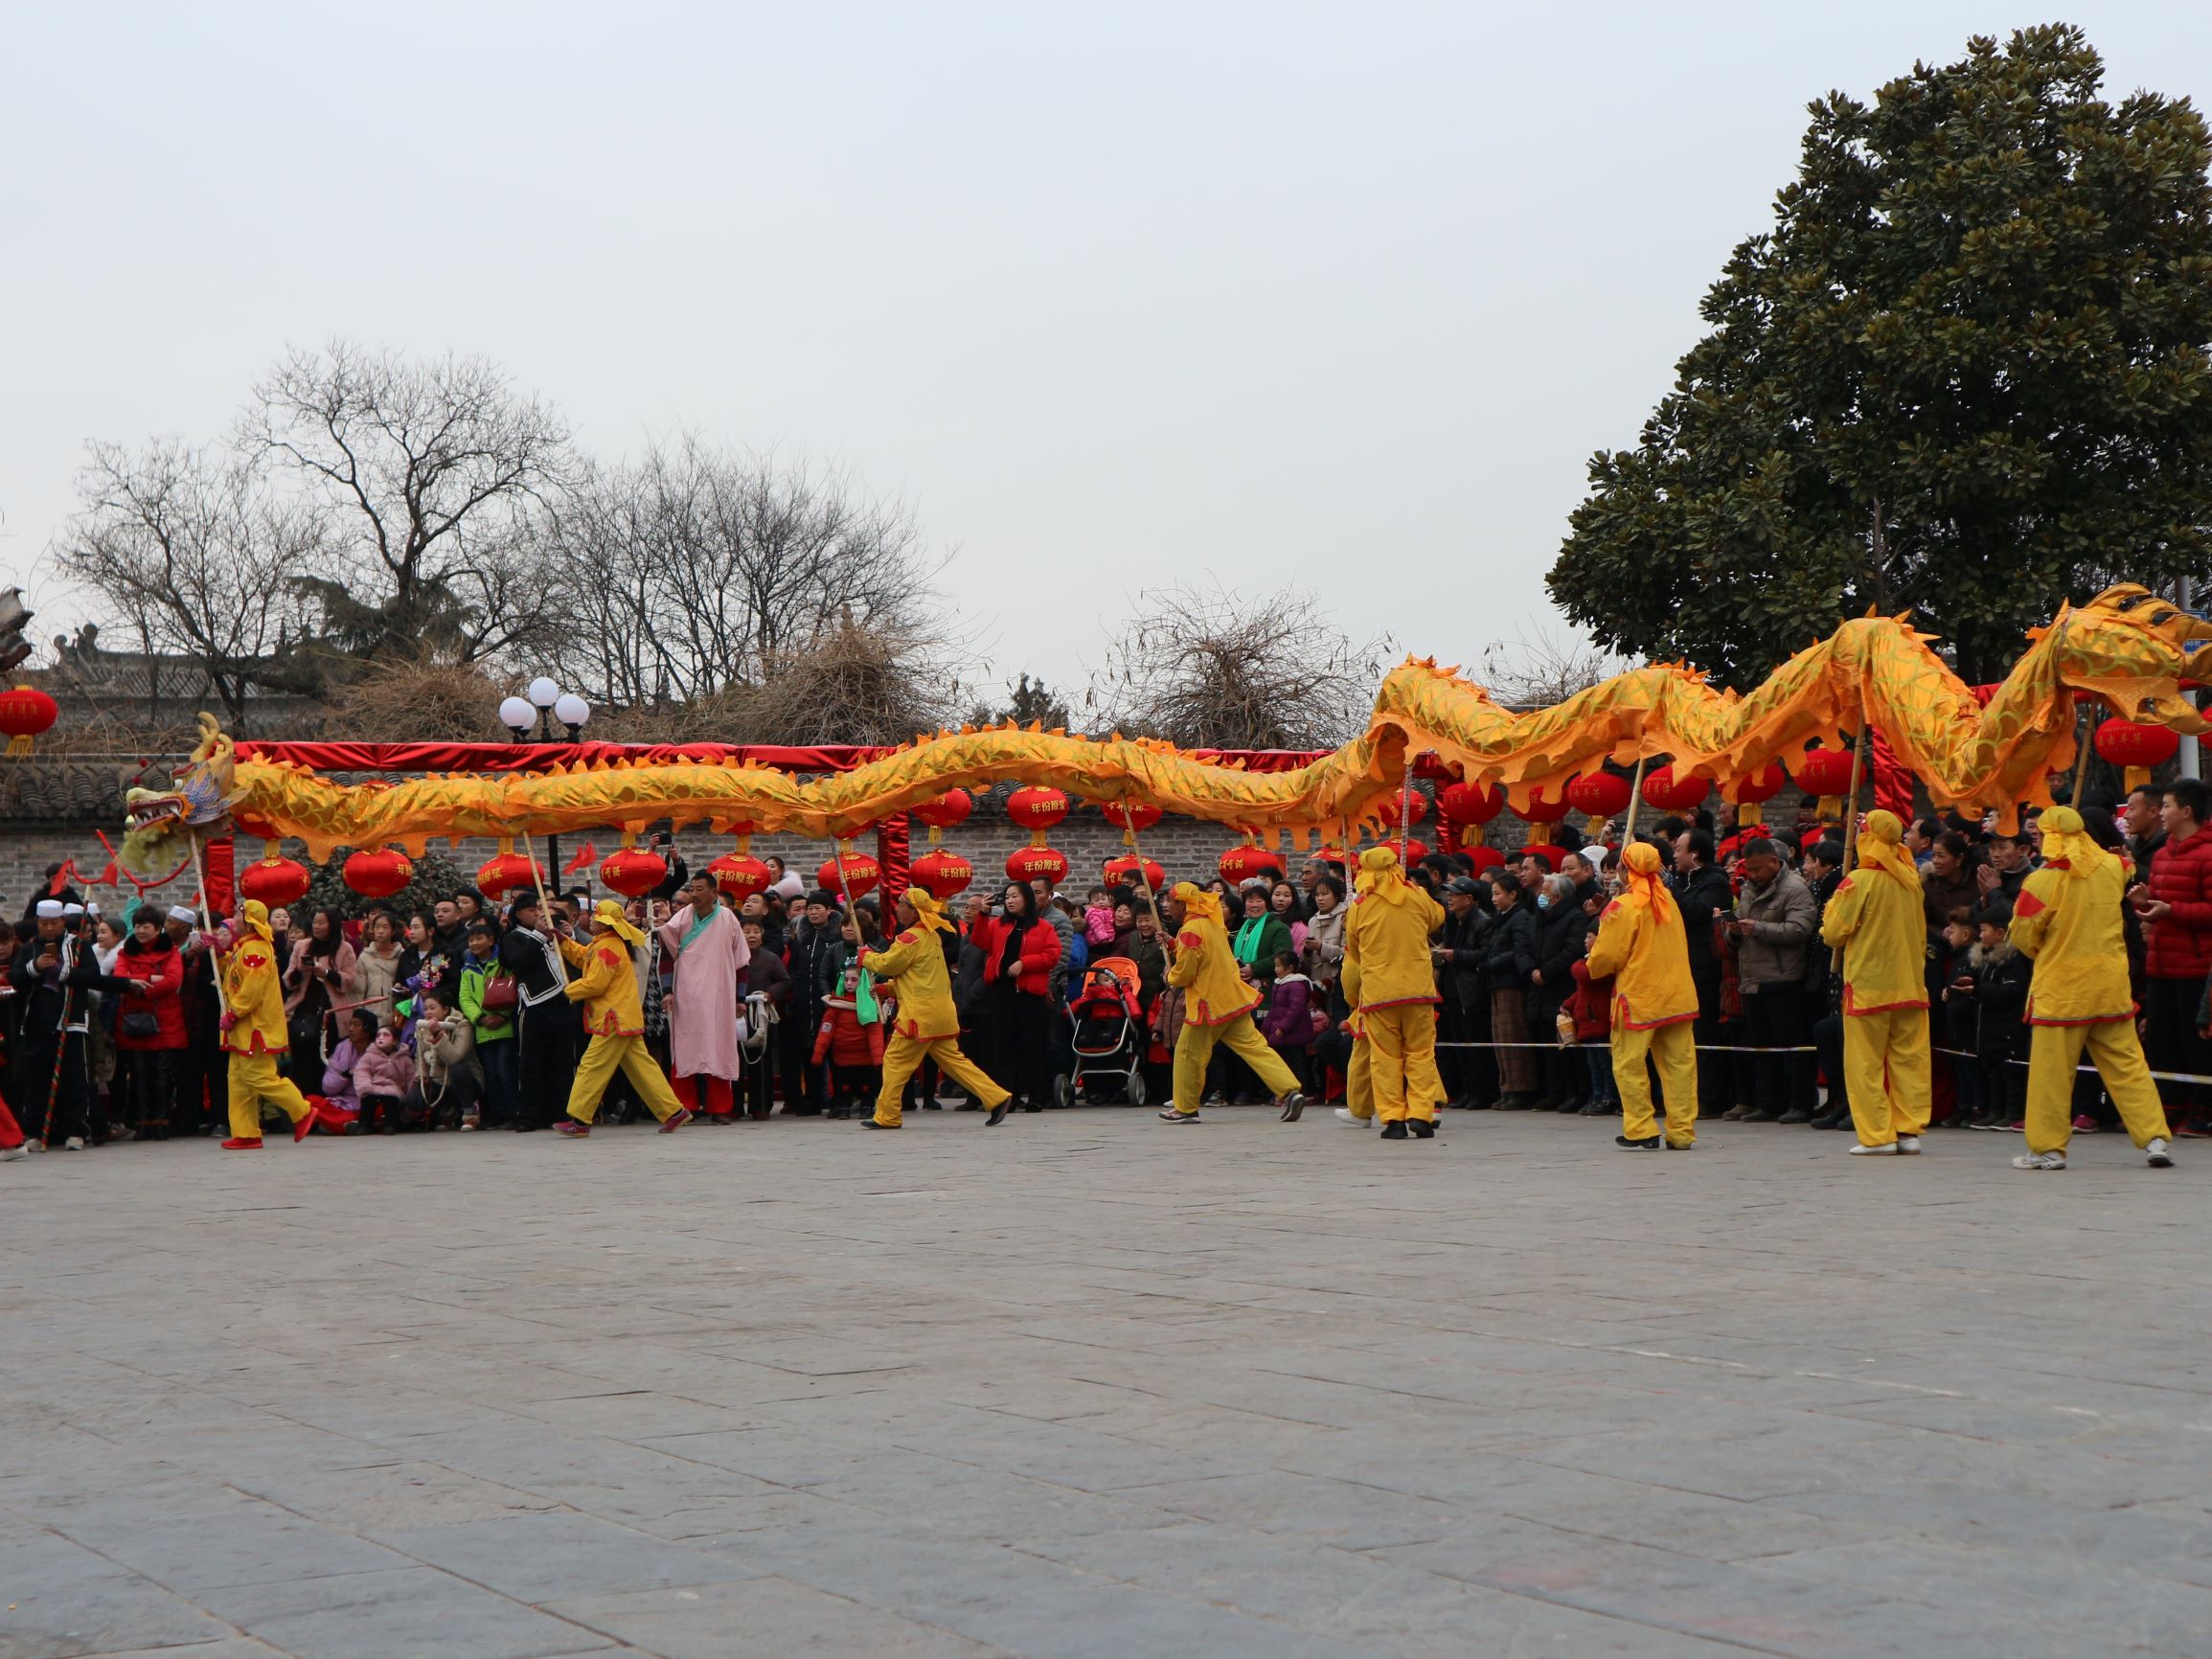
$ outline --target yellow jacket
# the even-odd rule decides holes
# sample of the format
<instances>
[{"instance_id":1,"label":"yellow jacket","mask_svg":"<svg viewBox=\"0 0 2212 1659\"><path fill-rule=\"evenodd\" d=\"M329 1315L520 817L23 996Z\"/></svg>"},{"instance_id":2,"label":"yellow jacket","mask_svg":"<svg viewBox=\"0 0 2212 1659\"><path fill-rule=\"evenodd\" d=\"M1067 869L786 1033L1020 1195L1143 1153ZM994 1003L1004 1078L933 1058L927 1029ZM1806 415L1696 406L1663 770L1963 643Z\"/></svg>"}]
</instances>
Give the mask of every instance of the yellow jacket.
<instances>
[{"instance_id":1,"label":"yellow jacket","mask_svg":"<svg viewBox=\"0 0 2212 1659\"><path fill-rule=\"evenodd\" d=\"M1186 915L1176 938L1177 951L1168 970L1168 984L1185 989L1184 1023L1201 1026L1220 1026L1245 1013L1260 1001L1257 987L1241 979L1233 951L1221 922L1209 917Z\"/></svg>"},{"instance_id":2,"label":"yellow jacket","mask_svg":"<svg viewBox=\"0 0 2212 1659\"><path fill-rule=\"evenodd\" d=\"M2044 1025L2089 1024L2132 1017L2133 1008L2124 936L2122 906L2125 874L2117 857L2096 859L2087 875L2072 876L2064 865L2049 864L2027 875L2016 903L2008 939L2035 963L2028 1002L2028 1022Z\"/></svg>"},{"instance_id":3,"label":"yellow jacket","mask_svg":"<svg viewBox=\"0 0 2212 1659\"><path fill-rule=\"evenodd\" d=\"M288 1031L275 944L256 933L248 933L226 953L223 969L226 1008L236 1018L224 1037L224 1046L234 1054L285 1056L288 1048Z\"/></svg>"},{"instance_id":4,"label":"yellow jacket","mask_svg":"<svg viewBox=\"0 0 2212 1659\"><path fill-rule=\"evenodd\" d=\"M1672 894L1655 888L1649 907L1617 897L1607 905L1587 955L1586 972L1592 980L1614 979L1613 1030L1647 1030L1696 1019L1699 1011L1698 993L1689 966L1685 925Z\"/></svg>"},{"instance_id":5,"label":"yellow jacket","mask_svg":"<svg viewBox=\"0 0 2212 1659\"><path fill-rule=\"evenodd\" d=\"M615 933L602 932L585 944L564 937L558 940L562 957L574 973L564 992L570 1000L585 1004L583 1019L586 1031L593 1035L643 1036L644 1019L635 964L628 945Z\"/></svg>"},{"instance_id":6,"label":"yellow jacket","mask_svg":"<svg viewBox=\"0 0 2212 1659\"><path fill-rule=\"evenodd\" d=\"M1880 868L1862 866L1843 878L1826 906L1821 928L1822 940L1833 948L1845 946L1843 1013L1862 1015L1928 1006L1926 980L1927 953L1926 912L1921 890Z\"/></svg>"},{"instance_id":7,"label":"yellow jacket","mask_svg":"<svg viewBox=\"0 0 2212 1659\"><path fill-rule=\"evenodd\" d=\"M934 930L919 925L901 931L887 950L863 952L859 961L878 981L897 980L897 1013L892 1023L895 1033L923 1042L958 1035L960 1028L942 944Z\"/></svg>"},{"instance_id":8,"label":"yellow jacket","mask_svg":"<svg viewBox=\"0 0 2212 1659\"><path fill-rule=\"evenodd\" d=\"M1403 898L1394 904L1370 892L1355 899L1349 909L1344 935L1345 971L1357 987L1355 1006L1362 1011L1412 1004L1439 1003L1428 938L1443 923L1444 912L1434 899L1417 886L1402 882Z\"/></svg>"}]
</instances>

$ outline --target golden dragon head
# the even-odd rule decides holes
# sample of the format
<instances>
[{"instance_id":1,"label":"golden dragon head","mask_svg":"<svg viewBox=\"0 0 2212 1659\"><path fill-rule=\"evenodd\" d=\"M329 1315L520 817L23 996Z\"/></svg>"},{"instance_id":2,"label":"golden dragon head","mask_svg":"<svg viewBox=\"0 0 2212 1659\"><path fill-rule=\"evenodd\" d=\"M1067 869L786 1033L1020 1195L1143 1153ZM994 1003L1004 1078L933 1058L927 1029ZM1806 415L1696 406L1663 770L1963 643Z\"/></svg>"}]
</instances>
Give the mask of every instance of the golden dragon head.
<instances>
[{"instance_id":1,"label":"golden dragon head","mask_svg":"<svg viewBox=\"0 0 2212 1659\"><path fill-rule=\"evenodd\" d=\"M185 765L176 770L174 786L161 790L134 787L126 791L126 818L118 858L124 866L141 878L153 879L171 874L191 854L191 836L217 836L227 828L231 807L241 792L236 779L234 741L221 732L215 716L203 712L198 716L199 739Z\"/></svg>"}]
</instances>

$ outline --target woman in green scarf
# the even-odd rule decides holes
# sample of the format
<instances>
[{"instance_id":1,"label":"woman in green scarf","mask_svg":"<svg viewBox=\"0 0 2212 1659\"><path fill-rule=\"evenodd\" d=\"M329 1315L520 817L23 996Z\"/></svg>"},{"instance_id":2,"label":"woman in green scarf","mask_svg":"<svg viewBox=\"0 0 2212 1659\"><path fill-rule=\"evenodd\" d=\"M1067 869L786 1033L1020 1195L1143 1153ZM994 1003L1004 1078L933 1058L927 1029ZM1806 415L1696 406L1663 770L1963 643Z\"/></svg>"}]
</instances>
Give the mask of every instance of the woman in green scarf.
<instances>
[{"instance_id":1,"label":"woman in green scarf","mask_svg":"<svg viewBox=\"0 0 2212 1659\"><path fill-rule=\"evenodd\" d=\"M1246 887L1242 897L1243 917L1231 937L1233 953L1245 978L1261 988L1264 993L1272 987L1277 952L1294 952L1294 944L1288 924L1271 909L1267 885L1256 884Z\"/></svg>"}]
</instances>

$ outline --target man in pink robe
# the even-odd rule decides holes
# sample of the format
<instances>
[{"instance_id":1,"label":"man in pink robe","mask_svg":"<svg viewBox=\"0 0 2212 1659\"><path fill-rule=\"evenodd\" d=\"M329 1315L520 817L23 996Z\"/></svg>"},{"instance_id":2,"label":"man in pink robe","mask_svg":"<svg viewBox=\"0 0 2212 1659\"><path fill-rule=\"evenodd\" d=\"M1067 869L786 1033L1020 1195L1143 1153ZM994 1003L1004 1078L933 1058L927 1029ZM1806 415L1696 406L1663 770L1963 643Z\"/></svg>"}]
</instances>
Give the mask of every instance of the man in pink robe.
<instances>
[{"instance_id":1,"label":"man in pink robe","mask_svg":"<svg viewBox=\"0 0 2212 1659\"><path fill-rule=\"evenodd\" d=\"M685 890L690 901L659 928L660 939L674 966L673 993L667 1002L671 1030L671 1070L678 1096L710 1122L732 1122L734 1083L741 1074L737 1021L740 989L746 979L750 954L740 920L722 900L715 880L704 873L694 875Z\"/></svg>"}]
</instances>

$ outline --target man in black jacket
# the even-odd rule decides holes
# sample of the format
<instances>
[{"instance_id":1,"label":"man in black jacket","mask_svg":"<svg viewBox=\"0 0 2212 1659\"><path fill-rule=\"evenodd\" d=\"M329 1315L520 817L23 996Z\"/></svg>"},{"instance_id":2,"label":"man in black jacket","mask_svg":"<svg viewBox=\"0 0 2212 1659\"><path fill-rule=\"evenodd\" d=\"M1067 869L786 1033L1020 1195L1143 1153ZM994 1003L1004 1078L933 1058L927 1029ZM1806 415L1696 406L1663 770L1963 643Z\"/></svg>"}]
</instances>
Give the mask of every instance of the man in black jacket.
<instances>
[{"instance_id":1,"label":"man in black jacket","mask_svg":"<svg viewBox=\"0 0 2212 1659\"><path fill-rule=\"evenodd\" d=\"M1693 828L1676 838L1674 894L1685 926L1685 941L1699 1010L1693 1032L1699 1048L1699 1100L1716 1102L1733 1099L1734 1078L1729 1056L1713 1052L1709 1046L1719 1044L1722 969L1715 936L1715 920L1733 911L1734 896L1726 873L1715 863L1715 843L1709 831Z\"/></svg>"},{"instance_id":2,"label":"man in black jacket","mask_svg":"<svg viewBox=\"0 0 2212 1659\"><path fill-rule=\"evenodd\" d=\"M788 1115L818 1115L829 1102L830 1067L812 1060L812 1034L820 1027L826 996L835 988L830 971L842 953L844 915L837 907L834 896L823 888L810 893L803 917L791 929L787 964L793 983L792 1000L797 1013L787 1018L787 1031L792 1034L787 1057L785 1111Z\"/></svg>"},{"instance_id":3,"label":"man in black jacket","mask_svg":"<svg viewBox=\"0 0 2212 1659\"><path fill-rule=\"evenodd\" d=\"M1488 993L1483 982L1484 941L1492 920L1480 904L1480 891L1474 879L1460 875L1448 881L1444 895L1446 920L1431 952L1440 1002L1437 1057L1449 1105L1465 1109L1488 1109L1495 1095L1495 1065L1489 1049L1450 1045L1488 1043L1492 1038Z\"/></svg>"},{"instance_id":4,"label":"man in black jacket","mask_svg":"<svg viewBox=\"0 0 2212 1659\"><path fill-rule=\"evenodd\" d=\"M512 1125L517 1132L544 1128L564 1116L578 1063L579 1015L565 995L566 976L559 957L559 945L537 892L524 889L511 900L510 925L500 936L496 953L503 969L517 982L516 1069L516 1110Z\"/></svg>"},{"instance_id":5,"label":"man in black jacket","mask_svg":"<svg viewBox=\"0 0 2212 1659\"><path fill-rule=\"evenodd\" d=\"M18 949L10 977L23 1009L16 1056L16 1077L11 1096L21 1127L32 1141L47 1146L58 1140L69 1150L83 1149L90 1131L91 1092L85 1064L91 992L106 983L94 955L83 906L71 895L38 901L34 914L34 936Z\"/></svg>"},{"instance_id":6,"label":"man in black jacket","mask_svg":"<svg viewBox=\"0 0 2212 1659\"><path fill-rule=\"evenodd\" d=\"M1537 966L1537 932L1535 912L1518 880L1503 870L1490 873L1494 917L1483 943L1484 980L1490 1002L1493 1036L1500 1085L1497 1110L1527 1110L1535 1104L1539 1076L1537 1052L1531 1045L1525 1001L1531 974Z\"/></svg>"}]
</instances>

